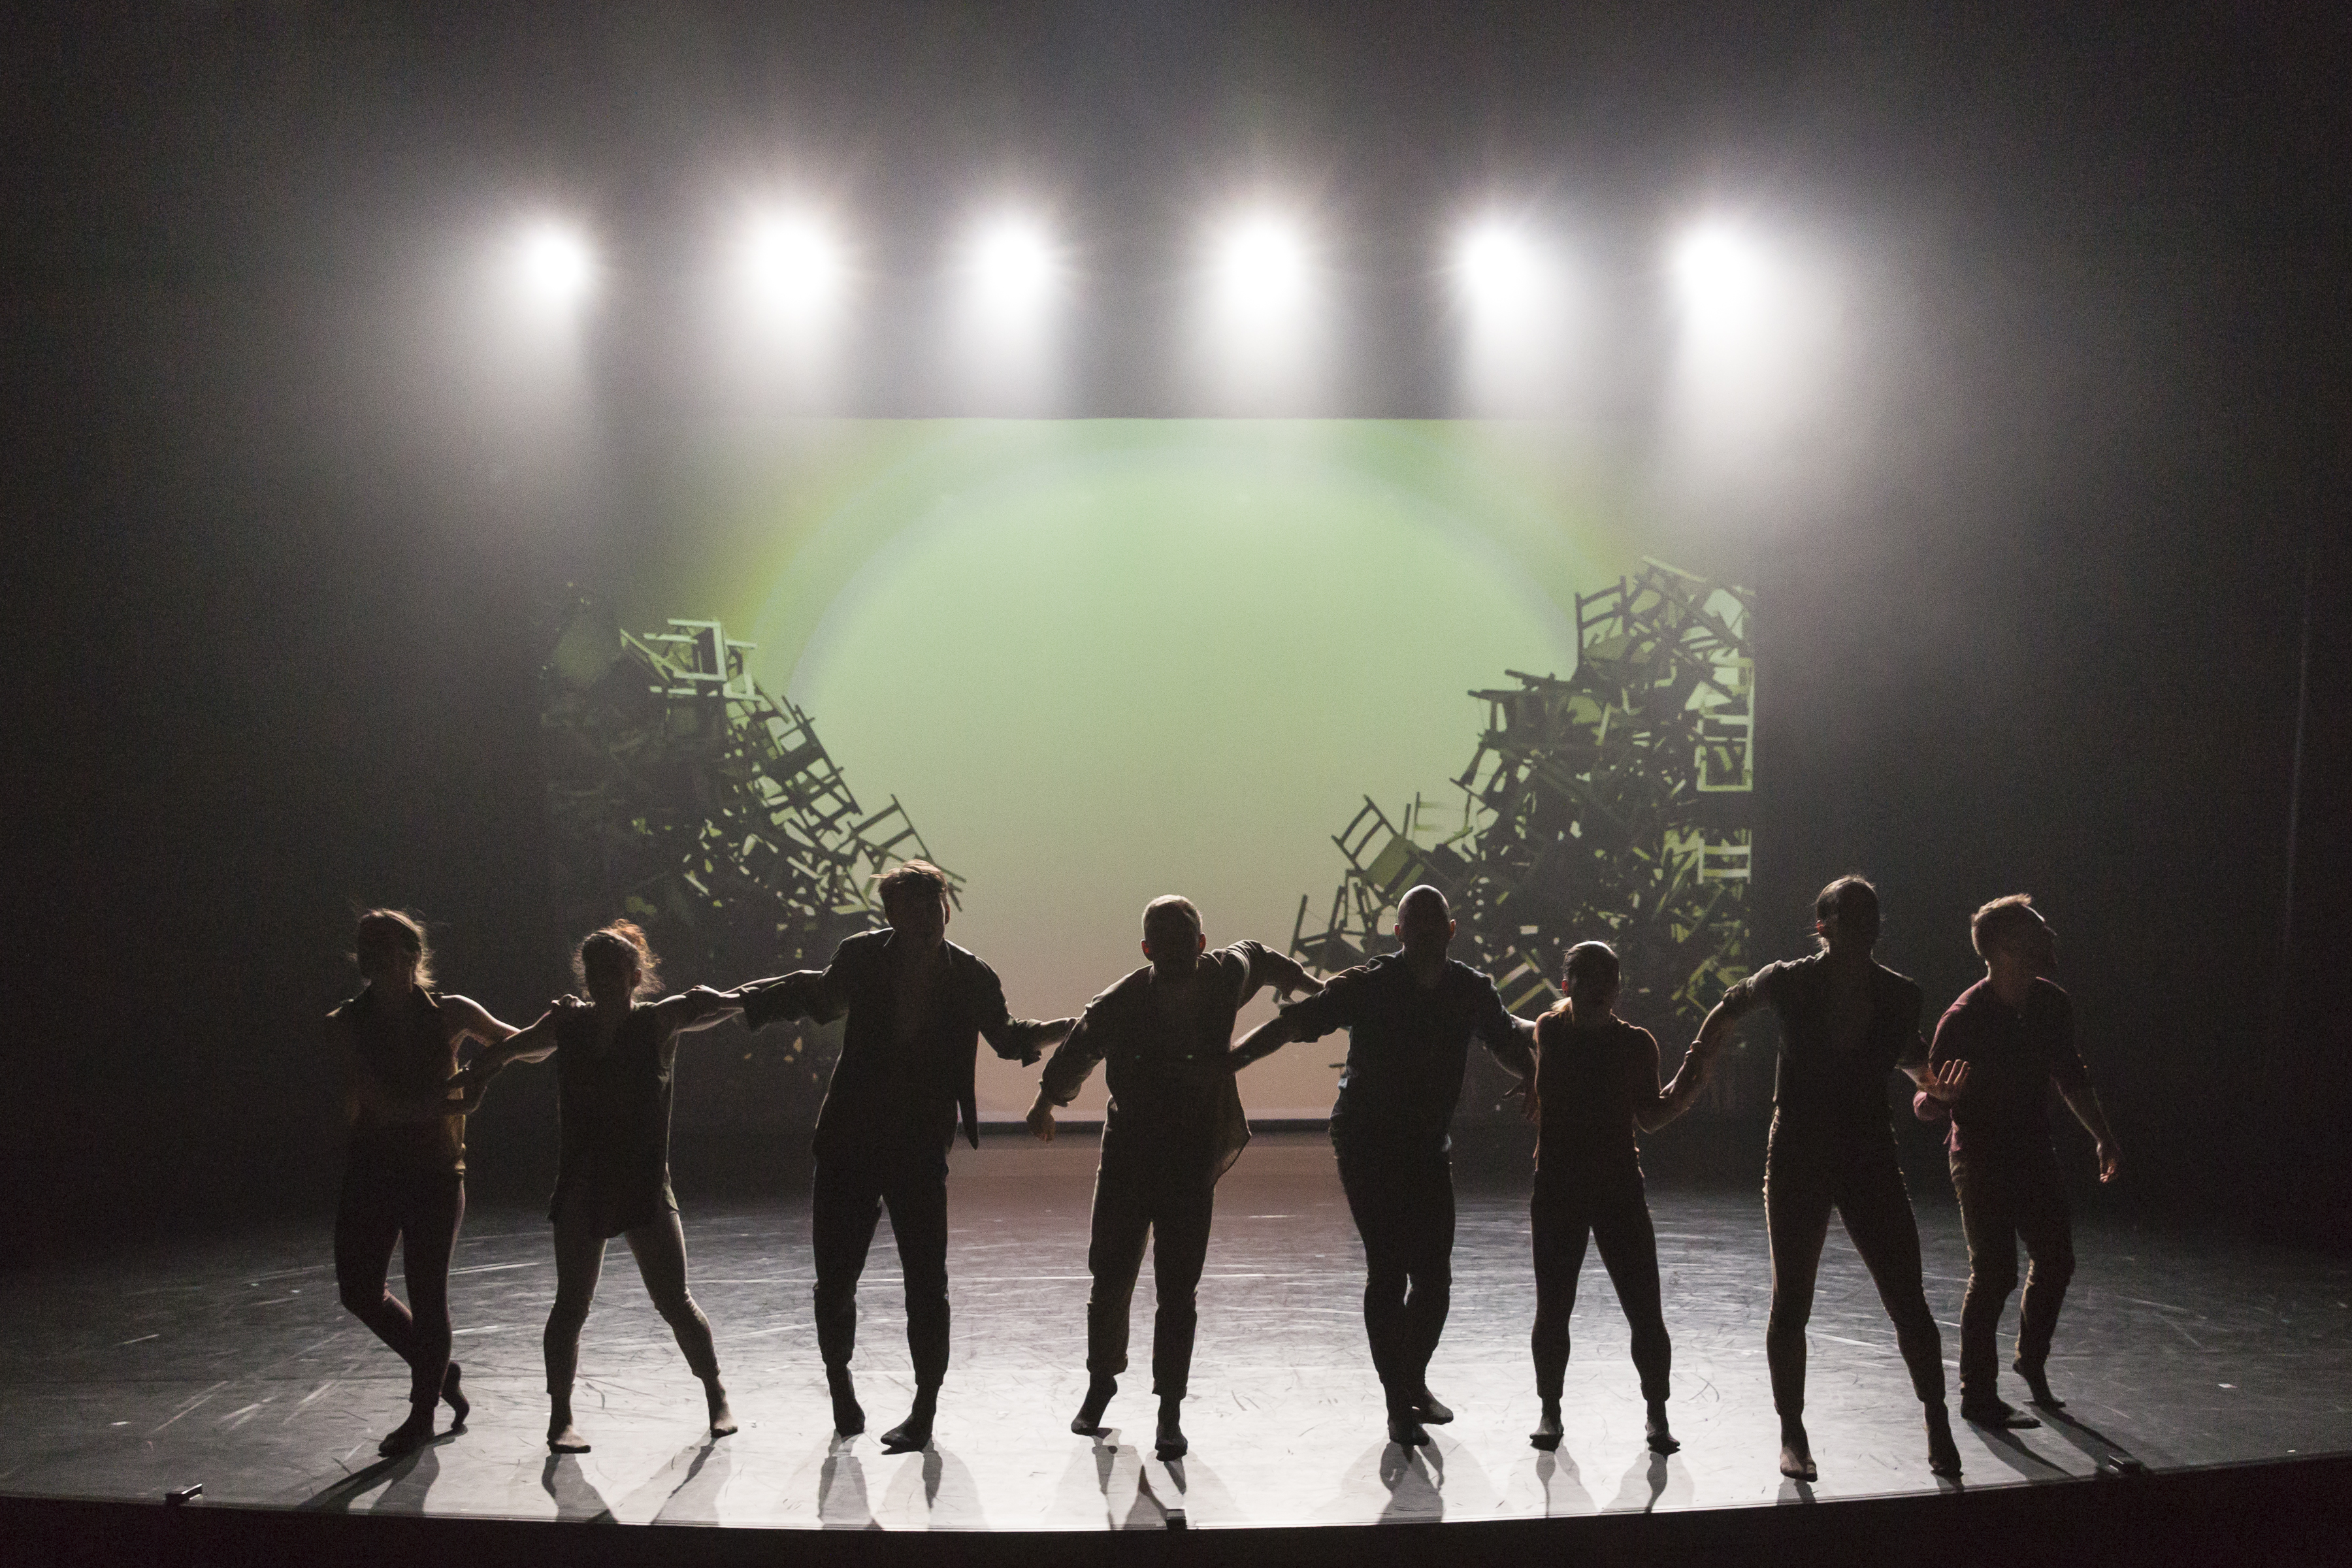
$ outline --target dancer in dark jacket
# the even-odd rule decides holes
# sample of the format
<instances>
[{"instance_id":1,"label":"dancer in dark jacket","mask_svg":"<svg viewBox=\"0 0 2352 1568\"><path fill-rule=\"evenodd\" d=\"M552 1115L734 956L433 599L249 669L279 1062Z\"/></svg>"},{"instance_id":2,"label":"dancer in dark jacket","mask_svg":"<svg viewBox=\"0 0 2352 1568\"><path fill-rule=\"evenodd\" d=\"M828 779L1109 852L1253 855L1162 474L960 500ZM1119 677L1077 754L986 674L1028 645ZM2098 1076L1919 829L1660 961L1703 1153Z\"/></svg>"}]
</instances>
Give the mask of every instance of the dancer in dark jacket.
<instances>
[{"instance_id":1,"label":"dancer in dark jacket","mask_svg":"<svg viewBox=\"0 0 2352 1568\"><path fill-rule=\"evenodd\" d=\"M803 971L740 987L748 1027L791 1016L826 1021L846 1015L844 1045L815 1127L813 1207L816 1328L833 1403L835 1431L846 1436L865 1430L850 1370L856 1324L856 1291L882 1209L888 1208L901 1263L916 1396L908 1418L882 1436L883 1447L895 1452L928 1446L949 1357L950 1322L947 1273L947 1159L959 1116L977 1148L975 1065L978 1040L983 1036L1000 1057L1030 1064L1067 1035L1074 1020L1032 1021L1011 1017L998 977L983 961L944 939L952 910L946 875L925 861L910 859L879 878L878 891L890 927L845 939L824 971Z\"/></svg>"},{"instance_id":2,"label":"dancer in dark jacket","mask_svg":"<svg viewBox=\"0 0 2352 1568\"><path fill-rule=\"evenodd\" d=\"M1532 1023L1511 1016L1487 975L1446 957L1455 926L1442 891L1425 884L1409 890L1399 902L1395 933L1402 950L1339 973L1317 995L1293 1005L1242 1041L1232 1058L1236 1069L1293 1040L1310 1040L1346 1026L1351 1041L1329 1124L1341 1181L1365 1248L1368 1273L1362 1308L1374 1365L1384 1387L1390 1440L1407 1447L1429 1443L1424 1423L1447 1423L1454 1415L1427 1388L1426 1371L1449 1312L1454 1218L1448 1130L1461 1093L1472 1035L1524 1080L1533 1076Z\"/></svg>"},{"instance_id":3,"label":"dancer in dark jacket","mask_svg":"<svg viewBox=\"0 0 2352 1568\"><path fill-rule=\"evenodd\" d=\"M1097 996L1046 1066L1027 1121L1036 1138L1051 1141L1055 1109L1069 1104L1097 1062L1105 1062L1111 1094L1092 1210L1087 1318L1088 1390L1072 1431L1095 1436L1127 1364L1131 1300L1148 1238L1152 1246L1157 1301L1152 1362L1159 1414L1154 1449L1162 1460L1181 1457L1189 1447L1181 1426L1197 1321L1195 1300L1210 1234L1214 1187L1250 1136L1228 1059L1236 1014L1262 989L1319 991L1321 985L1290 959L1250 940L1208 952L1198 910L1187 899L1165 895L1144 910L1142 950L1150 962Z\"/></svg>"}]
</instances>

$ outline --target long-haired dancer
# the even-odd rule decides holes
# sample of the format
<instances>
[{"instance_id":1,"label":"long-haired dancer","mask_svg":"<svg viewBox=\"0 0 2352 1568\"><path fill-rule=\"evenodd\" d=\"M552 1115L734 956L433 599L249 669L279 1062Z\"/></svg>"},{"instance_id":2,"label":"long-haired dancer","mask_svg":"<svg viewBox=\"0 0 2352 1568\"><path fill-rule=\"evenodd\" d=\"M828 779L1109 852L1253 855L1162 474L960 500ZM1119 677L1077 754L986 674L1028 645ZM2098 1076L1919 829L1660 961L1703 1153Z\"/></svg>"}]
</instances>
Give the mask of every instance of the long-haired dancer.
<instances>
[{"instance_id":1,"label":"long-haired dancer","mask_svg":"<svg viewBox=\"0 0 2352 1568\"><path fill-rule=\"evenodd\" d=\"M1671 1342L1664 1322L1655 1240L1633 1134L1658 1131L1686 1110L1702 1087L1717 1045L1687 1054L1672 1084L1661 1089L1655 1037L1612 1013L1622 986L1617 952L1603 942L1584 942L1570 949L1563 964L1562 1001L1538 1019L1536 1079L1528 1110L1539 1131L1530 1215L1538 1301L1531 1340L1541 1414L1529 1441L1538 1449L1556 1449L1563 1433L1560 1403L1570 1347L1570 1325L1588 1237L1596 1245L1632 1331L1632 1351L1646 1406L1647 1446L1664 1455L1679 1448L1666 1420Z\"/></svg>"},{"instance_id":2,"label":"long-haired dancer","mask_svg":"<svg viewBox=\"0 0 2352 1568\"><path fill-rule=\"evenodd\" d=\"M705 1389L711 1435L723 1437L737 1429L720 1378L709 1324L688 1289L688 1252L668 1169L671 1089L677 1036L723 1020L740 1006L735 996L701 986L651 1003L659 988L656 957L636 925L622 920L590 933L574 952L573 972L591 1001L566 1005L484 1056L474 1073L494 1071L507 1060L557 1060L561 1127L560 1170L549 1216L554 1227L558 1292L545 1329L543 1344L551 1411L547 1442L553 1452L583 1452L590 1447L574 1427L571 1400L582 1330L593 1303L609 1238L625 1237L649 1295Z\"/></svg>"},{"instance_id":3,"label":"long-haired dancer","mask_svg":"<svg viewBox=\"0 0 2352 1568\"><path fill-rule=\"evenodd\" d=\"M330 1015L329 1028L345 1056L349 1151L335 1223L334 1260L341 1301L410 1365L412 1414L378 1446L386 1457L408 1452L432 1438L436 1403L446 1398L453 1410L452 1430L464 1427L469 1409L452 1350L447 1271L464 1210L465 1121L478 1105L482 1079L453 1087L460 1043L468 1037L491 1046L517 1033L468 998L434 993L431 955L421 922L402 911L374 908L358 918L353 956L365 985ZM387 1288L394 1245L400 1247L409 1301L404 1305Z\"/></svg>"}]
</instances>

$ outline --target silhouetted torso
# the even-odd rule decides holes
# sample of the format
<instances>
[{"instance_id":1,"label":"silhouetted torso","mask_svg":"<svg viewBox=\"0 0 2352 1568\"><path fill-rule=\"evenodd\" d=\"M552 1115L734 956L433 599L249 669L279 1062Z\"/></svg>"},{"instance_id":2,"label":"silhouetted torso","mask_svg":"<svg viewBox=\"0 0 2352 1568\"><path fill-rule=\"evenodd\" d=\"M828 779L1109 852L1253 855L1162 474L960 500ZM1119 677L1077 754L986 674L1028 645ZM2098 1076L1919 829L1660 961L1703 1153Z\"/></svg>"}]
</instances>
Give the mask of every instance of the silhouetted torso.
<instances>
[{"instance_id":1,"label":"silhouetted torso","mask_svg":"<svg viewBox=\"0 0 2352 1568\"><path fill-rule=\"evenodd\" d=\"M668 1171L672 1080L657 1011L652 1006L634 1005L607 1040L600 1042L594 1009L577 1009L558 1017L556 1055L562 1149L558 1184L550 1210L551 1219L575 1203L586 1205L598 1236L608 1237L649 1223L677 1207Z\"/></svg>"},{"instance_id":2,"label":"silhouetted torso","mask_svg":"<svg viewBox=\"0 0 2352 1568\"><path fill-rule=\"evenodd\" d=\"M405 1100L426 1100L445 1095L447 1080L457 1069L457 1045L441 1013L437 996L419 986L413 991L410 1006L397 1017L371 987L345 1003L332 1015L346 1021L360 1068L385 1093ZM352 1158L380 1168L416 1174L462 1173L465 1168L464 1115L455 1114L421 1121L393 1121L377 1116L362 1097L349 1136Z\"/></svg>"}]
</instances>

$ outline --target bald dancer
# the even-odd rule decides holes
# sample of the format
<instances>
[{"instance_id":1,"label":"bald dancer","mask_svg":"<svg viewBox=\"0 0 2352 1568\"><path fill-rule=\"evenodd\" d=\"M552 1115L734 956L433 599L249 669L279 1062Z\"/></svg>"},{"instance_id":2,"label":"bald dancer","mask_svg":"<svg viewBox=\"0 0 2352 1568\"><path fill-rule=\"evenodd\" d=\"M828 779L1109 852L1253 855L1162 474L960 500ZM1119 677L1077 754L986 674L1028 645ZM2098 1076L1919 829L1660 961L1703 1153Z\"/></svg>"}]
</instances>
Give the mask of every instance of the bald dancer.
<instances>
[{"instance_id":1,"label":"bald dancer","mask_svg":"<svg viewBox=\"0 0 2352 1568\"><path fill-rule=\"evenodd\" d=\"M1449 1311L1454 1216L1448 1129L1462 1091L1470 1038L1475 1036L1525 1084L1534 1075L1534 1023L1510 1015L1489 976L1447 956L1456 925L1440 889L1421 884L1400 900L1394 934L1401 950L1348 970L1244 1038L1231 1055L1236 1071L1291 1041L1312 1041L1339 1027L1349 1029L1350 1043L1330 1124L1340 1177L1366 1252L1365 1324L1373 1361L1384 1389L1389 1438L1403 1447L1429 1444L1425 1424L1450 1422L1454 1414L1428 1391L1425 1373Z\"/></svg>"}]
</instances>

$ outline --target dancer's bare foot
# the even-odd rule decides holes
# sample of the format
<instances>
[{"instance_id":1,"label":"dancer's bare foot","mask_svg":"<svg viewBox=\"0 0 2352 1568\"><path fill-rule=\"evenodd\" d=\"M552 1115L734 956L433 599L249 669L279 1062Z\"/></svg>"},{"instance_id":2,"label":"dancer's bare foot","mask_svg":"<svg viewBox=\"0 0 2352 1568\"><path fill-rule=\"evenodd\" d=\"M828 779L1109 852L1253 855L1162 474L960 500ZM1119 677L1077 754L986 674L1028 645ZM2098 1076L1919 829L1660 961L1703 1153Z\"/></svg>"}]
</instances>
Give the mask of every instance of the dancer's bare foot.
<instances>
[{"instance_id":1,"label":"dancer's bare foot","mask_svg":"<svg viewBox=\"0 0 2352 1568\"><path fill-rule=\"evenodd\" d=\"M1782 1423L1780 1469L1783 1475L1801 1481L1813 1482L1818 1480L1818 1470L1810 1448L1809 1439L1801 1420L1787 1420Z\"/></svg>"},{"instance_id":2,"label":"dancer's bare foot","mask_svg":"<svg viewBox=\"0 0 2352 1568\"><path fill-rule=\"evenodd\" d=\"M908 1452L927 1447L931 1440L936 1410L938 1388L919 1385L914 1404L908 1415L900 1424L886 1432L880 1439L882 1449L887 1453Z\"/></svg>"},{"instance_id":3,"label":"dancer's bare foot","mask_svg":"<svg viewBox=\"0 0 2352 1568\"><path fill-rule=\"evenodd\" d=\"M1541 1403L1539 1419L1536 1429L1528 1435L1531 1447L1543 1451L1555 1451L1560 1443L1564 1430L1559 1405L1558 1399L1543 1399Z\"/></svg>"},{"instance_id":4,"label":"dancer's bare foot","mask_svg":"<svg viewBox=\"0 0 2352 1568\"><path fill-rule=\"evenodd\" d=\"M1401 1447L1409 1448L1432 1445L1432 1439L1414 1410L1409 1407L1400 1407L1390 1411L1387 1426L1389 1440Z\"/></svg>"},{"instance_id":5,"label":"dancer's bare foot","mask_svg":"<svg viewBox=\"0 0 2352 1568\"><path fill-rule=\"evenodd\" d=\"M1660 1455L1670 1455L1679 1450L1681 1445L1670 1431L1664 1400L1648 1401L1645 1421L1645 1440L1650 1450Z\"/></svg>"},{"instance_id":6,"label":"dancer's bare foot","mask_svg":"<svg viewBox=\"0 0 2352 1568\"><path fill-rule=\"evenodd\" d=\"M866 1415L855 1394L853 1380L846 1367L828 1367L826 1374L833 1409L834 1426L836 1436L846 1437L859 1435L866 1430Z\"/></svg>"},{"instance_id":7,"label":"dancer's bare foot","mask_svg":"<svg viewBox=\"0 0 2352 1568\"><path fill-rule=\"evenodd\" d=\"M1181 1427L1181 1398L1162 1398L1160 1405L1155 1437L1155 1456L1162 1461L1182 1458L1189 1450L1189 1443Z\"/></svg>"},{"instance_id":8,"label":"dancer's bare foot","mask_svg":"<svg viewBox=\"0 0 2352 1568\"><path fill-rule=\"evenodd\" d=\"M388 1458L407 1454L429 1442L434 1436L433 1407L429 1405L413 1412L409 1418L379 1443L379 1454Z\"/></svg>"},{"instance_id":9,"label":"dancer's bare foot","mask_svg":"<svg viewBox=\"0 0 2352 1568\"><path fill-rule=\"evenodd\" d=\"M1973 1404L1964 1401L1961 1407L1961 1417L1969 1424L1998 1429L2032 1429L2042 1425L2039 1419L1997 1398L1982 1404Z\"/></svg>"},{"instance_id":10,"label":"dancer's bare foot","mask_svg":"<svg viewBox=\"0 0 2352 1568\"><path fill-rule=\"evenodd\" d=\"M2032 1404L2045 1409L2054 1410L2064 1408L2066 1403L2053 1394L2048 1383L2044 1367L2038 1364L2030 1365L2021 1360L2013 1363L2014 1371L2027 1383Z\"/></svg>"},{"instance_id":11,"label":"dancer's bare foot","mask_svg":"<svg viewBox=\"0 0 2352 1568\"><path fill-rule=\"evenodd\" d=\"M732 1415L723 1385L715 1378L705 1384L710 1434L713 1438L726 1437L737 1432L740 1426Z\"/></svg>"},{"instance_id":12,"label":"dancer's bare foot","mask_svg":"<svg viewBox=\"0 0 2352 1568\"><path fill-rule=\"evenodd\" d=\"M591 1451L591 1444L578 1433L573 1424L572 1412L567 1402L551 1407L547 1440L550 1450L555 1453L579 1453Z\"/></svg>"},{"instance_id":13,"label":"dancer's bare foot","mask_svg":"<svg viewBox=\"0 0 2352 1568\"><path fill-rule=\"evenodd\" d=\"M1941 1403L1926 1406L1925 1422L1927 1430L1930 1470L1937 1476L1948 1479L1958 1478L1962 1472L1961 1457L1952 1433L1946 1407Z\"/></svg>"},{"instance_id":14,"label":"dancer's bare foot","mask_svg":"<svg viewBox=\"0 0 2352 1568\"><path fill-rule=\"evenodd\" d=\"M453 1361L448 1363L440 1387L440 1398L452 1408L451 1431L465 1428L470 1411L470 1403L464 1395L460 1385L461 1373L458 1363Z\"/></svg>"},{"instance_id":15,"label":"dancer's bare foot","mask_svg":"<svg viewBox=\"0 0 2352 1568\"><path fill-rule=\"evenodd\" d=\"M1109 1375L1090 1378L1088 1389L1077 1414L1071 1422L1070 1428L1075 1435L1095 1436L1103 1434L1102 1420L1108 1404L1117 1392L1117 1380Z\"/></svg>"}]
</instances>

